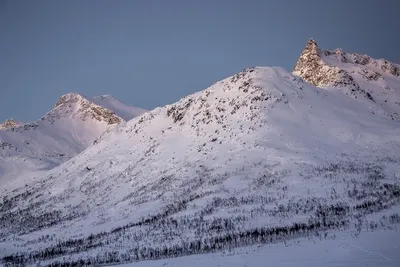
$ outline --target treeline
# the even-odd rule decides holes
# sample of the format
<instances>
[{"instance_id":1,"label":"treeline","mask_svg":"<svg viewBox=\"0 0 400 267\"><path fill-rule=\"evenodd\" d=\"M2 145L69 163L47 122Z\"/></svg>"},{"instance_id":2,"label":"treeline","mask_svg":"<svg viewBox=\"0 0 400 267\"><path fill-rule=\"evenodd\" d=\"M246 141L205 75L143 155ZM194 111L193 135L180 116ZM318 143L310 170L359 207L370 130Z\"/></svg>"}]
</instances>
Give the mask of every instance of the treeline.
<instances>
[{"instance_id":1,"label":"treeline","mask_svg":"<svg viewBox=\"0 0 400 267\"><path fill-rule=\"evenodd\" d=\"M40 212L32 206L27 207L29 208L20 209L10 212L0 212L0 229L1 227L0 235L10 232L22 235L23 234L27 234L33 232L56 225L63 222L69 221L75 219L84 215L85 213L77 211L72 211L65 215L59 210L55 210L47 212ZM4 233L3 231L8 231ZM18 222L17 224L14 222Z\"/></svg>"},{"instance_id":2,"label":"treeline","mask_svg":"<svg viewBox=\"0 0 400 267\"><path fill-rule=\"evenodd\" d=\"M271 228L265 227L240 232L241 227L236 227L247 219L240 216L225 218L213 218L206 220L201 216L184 216L173 218L168 216L185 209L188 202L200 196L194 195L183 201L179 201L173 205L168 205L158 214L124 226L115 228L108 232L96 233L84 238L65 240L45 249L24 254L9 255L3 258L3 263L11 266L53 259L59 257L78 253L101 247L107 247L111 244L115 244L120 236L127 240L134 240L138 243L142 240L166 240L168 236L174 236L171 240L180 242L176 233L181 232L191 232L195 234L191 242L182 241L180 246L154 248L150 247L140 247L133 250L127 255L119 255L116 259L108 254L97 259L90 259L90 263L108 264L111 256L112 262L116 262L123 257L123 262L186 255L194 253L204 253L229 247L241 246L259 242L264 242L285 236L341 227L349 224L356 214L361 216L387 208L397 203L400 197L400 186L385 184L377 188L375 199L364 201L351 207L346 202L340 202L330 205L318 204L318 199L312 199L296 203L292 202L280 206L274 210L274 217L279 212L283 214L298 213L310 214L308 223L298 223L291 226ZM212 202L217 206L235 206L237 202L236 198L223 199L217 198ZM79 261L73 264L81 264L88 265L87 261ZM129 232L125 232L131 227L140 227ZM148 226L147 231L140 226ZM264 211L258 211L261 215Z\"/></svg>"},{"instance_id":3,"label":"treeline","mask_svg":"<svg viewBox=\"0 0 400 267\"><path fill-rule=\"evenodd\" d=\"M214 252L225 249L232 248L260 243L264 243L282 239L291 236L309 233L320 230L341 227L346 223L338 221L329 223L320 222L308 223L296 223L290 226L282 227L263 227L237 232L225 233L218 236L205 238L191 241L182 241L178 244L169 246L151 247L142 246L130 250L126 253L112 252L106 252L93 257L68 262L55 261L47 265L52 267L61 266L84 266L110 264L119 263L175 257L187 255ZM46 249L40 252L20 253L4 257L2 261L5 266L21 266L39 261L43 261L50 260L65 255L65 252L69 250L59 244L59 245ZM77 241L71 242L66 241L65 246L73 245ZM91 248L88 243L87 251ZM98 244L99 246L105 244Z\"/></svg>"},{"instance_id":4,"label":"treeline","mask_svg":"<svg viewBox=\"0 0 400 267\"><path fill-rule=\"evenodd\" d=\"M349 224L349 220L346 219L346 207L334 206L320 206L314 216L310 219L308 223L296 223L290 226L274 227L262 227L248 230L240 231L235 230L235 220L229 219L216 218L209 223L211 228L218 228L217 234L212 237L212 231L207 230L203 235L209 235L206 237L201 237L197 236L195 240L191 241L182 241L178 244L170 246L164 245L160 247L147 247L143 246L132 249L127 254L111 253L106 253L90 259L67 263L55 262L48 266L70 266L93 265L156 259L217 251L223 249L260 243L268 242L290 236L311 233L317 231L342 227ZM112 242L110 232L104 232L85 238L67 240L38 252L10 255L3 258L3 263L7 266L14 266L28 264L38 261L42 261L54 259L58 257L86 251L98 247L103 247Z\"/></svg>"},{"instance_id":5,"label":"treeline","mask_svg":"<svg viewBox=\"0 0 400 267\"><path fill-rule=\"evenodd\" d=\"M349 185L355 185L348 188L348 200L352 200L352 205L345 201L327 205L331 201L325 198L289 199L286 203L270 208L274 198L257 195L221 197L215 197L208 203L194 213L176 216L171 216L191 208L190 202L203 198L207 193L183 194L183 198L165 206L160 212L131 223L103 232L81 238L64 240L39 251L33 251L5 256L2 260L5 266L21 266L40 261L50 261L57 260L62 257L89 251L98 248L106 248L110 252L102 252L96 256L77 260L55 261L47 266L83 266L102 265L182 256L186 255L211 252L229 248L273 241L296 235L307 235L328 229L347 226L361 216L385 209L400 202L400 186L396 184L382 183L383 173L380 168L370 165L360 166L342 163L315 170L319 173L333 172L343 176L343 171L347 173L355 173L362 172L366 179L349 179ZM6 198L0 212L0 228L5 225L11 229L24 228L26 232L47 227L81 215L73 211L68 217L56 211L33 216L35 210L23 209L15 211L1 213L14 205ZM308 216L308 222L297 223L290 226L274 227L262 227L244 231L245 222L265 215L272 218L284 218L290 215L299 215ZM128 253L112 252L114 244L121 244L121 240L135 241L135 244L148 243L155 245L139 245L135 248L129 247ZM240 211L233 212L231 217L226 218L212 217L219 210L223 209L228 212L248 205L255 205L241 214ZM16 226L11 225L12 220L27 223ZM194 233L187 241L182 233ZM394 221L399 221L398 217L390 217ZM0 232L0 236L7 229L3 228Z\"/></svg>"}]
</instances>

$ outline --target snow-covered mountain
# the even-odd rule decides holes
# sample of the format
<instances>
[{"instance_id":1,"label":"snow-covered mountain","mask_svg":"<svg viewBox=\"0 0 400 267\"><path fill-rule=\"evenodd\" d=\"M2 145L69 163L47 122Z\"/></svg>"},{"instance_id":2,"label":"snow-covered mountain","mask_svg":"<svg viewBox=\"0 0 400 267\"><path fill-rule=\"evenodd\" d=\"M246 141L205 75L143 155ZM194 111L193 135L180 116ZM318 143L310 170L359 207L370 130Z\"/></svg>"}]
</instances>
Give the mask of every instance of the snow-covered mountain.
<instances>
[{"instance_id":1,"label":"snow-covered mountain","mask_svg":"<svg viewBox=\"0 0 400 267\"><path fill-rule=\"evenodd\" d=\"M75 93L71 93L61 96L60 98L52 109L39 120L26 124L17 122L14 120L8 120L0 126L0 182L2 187L6 179L10 179L20 174L25 175L25 171L32 170L50 169L55 166L69 159L85 149L97 138L110 127L125 121L125 119L130 119L144 112L144 110L126 106L113 98L108 98L101 101L97 101L102 98L97 97L90 99ZM106 106L101 106L102 102Z\"/></svg>"},{"instance_id":2,"label":"snow-covered mountain","mask_svg":"<svg viewBox=\"0 0 400 267\"><path fill-rule=\"evenodd\" d=\"M295 66L293 72L293 74L301 77L311 84L321 88L331 87L335 87L349 95L369 103L371 112L383 115L395 120L400 121L400 65L392 63L384 59L374 59L367 55L363 55L355 53L347 53L340 49L332 51L320 49L315 40L310 39Z\"/></svg>"},{"instance_id":3,"label":"snow-covered mountain","mask_svg":"<svg viewBox=\"0 0 400 267\"><path fill-rule=\"evenodd\" d=\"M335 230L358 231L392 227L400 222L400 158L398 151L400 147L399 122L369 111L377 103L367 98L363 101L345 95L354 85L336 88L334 83L321 89L280 68L254 66L214 84L205 90L185 97L176 103L147 112L127 122L123 122L109 129L88 148L81 153L28 184L13 191L5 189L1 192L5 197L0 204L0 255L9 255L2 260L8 264L23 262L32 264L36 261L57 266L62 262L74 262L78 264L109 264L217 251L223 249L313 235ZM388 104L382 102L382 109L396 108Z\"/></svg>"}]
</instances>

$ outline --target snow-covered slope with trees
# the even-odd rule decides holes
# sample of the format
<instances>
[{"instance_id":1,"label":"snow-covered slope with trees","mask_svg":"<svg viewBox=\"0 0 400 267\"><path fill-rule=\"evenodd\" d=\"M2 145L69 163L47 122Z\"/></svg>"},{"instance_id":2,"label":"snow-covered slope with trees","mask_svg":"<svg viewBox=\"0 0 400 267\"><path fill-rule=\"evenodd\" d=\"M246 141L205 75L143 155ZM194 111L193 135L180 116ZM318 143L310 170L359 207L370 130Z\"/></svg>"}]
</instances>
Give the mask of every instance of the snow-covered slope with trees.
<instances>
[{"instance_id":1,"label":"snow-covered slope with trees","mask_svg":"<svg viewBox=\"0 0 400 267\"><path fill-rule=\"evenodd\" d=\"M88 148L70 160L51 170L28 185L12 191L5 189L0 193L4 196L0 203L0 255L5 256L2 263L13 264L40 261L42 265L69 262L80 264L109 264L194 254L324 233L331 230L356 231L392 227L400 222L400 158L398 153L400 146L399 122L370 112L371 103L350 97L335 88L318 88L280 68L254 66L214 84L203 91L187 96L174 104L152 110L109 129Z\"/></svg>"},{"instance_id":2,"label":"snow-covered slope with trees","mask_svg":"<svg viewBox=\"0 0 400 267\"><path fill-rule=\"evenodd\" d=\"M19 123L14 120L8 120L4 123L0 125L0 187L4 186L7 180L13 179L19 175L27 175L27 170L36 171L50 169L71 158L86 148L107 129L125 121L125 118L131 118L144 112L144 110L131 108L113 99L113 110L109 109L106 101L107 107L104 107L76 93L71 93L62 96L51 110L40 119L30 123Z\"/></svg>"}]
</instances>

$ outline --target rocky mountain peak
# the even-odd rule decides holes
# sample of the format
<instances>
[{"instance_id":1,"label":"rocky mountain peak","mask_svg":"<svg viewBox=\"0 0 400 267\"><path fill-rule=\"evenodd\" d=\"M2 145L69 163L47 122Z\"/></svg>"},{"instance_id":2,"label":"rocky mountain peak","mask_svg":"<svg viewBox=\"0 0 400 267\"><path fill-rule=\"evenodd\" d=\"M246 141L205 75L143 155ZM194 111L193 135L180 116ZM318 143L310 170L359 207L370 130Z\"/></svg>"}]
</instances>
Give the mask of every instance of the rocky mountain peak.
<instances>
[{"instance_id":1,"label":"rocky mountain peak","mask_svg":"<svg viewBox=\"0 0 400 267\"><path fill-rule=\"evenodd\" d=\"M327 51L320 49L315 40L314 39L310 39L307 44L296 63L293 70L293 74L302 78L309 83L315 86L324 88L329 87L345 88L348 91L347 94L357 97L359 95L363 95L372 100L369 94L362 89L359 85L347 71L336 66L331 66L324 61L324 57L334 55L338 61L346 62L346 53L341 49L337 49L334 51Z\"/></svg>"},{"instance_id":2,"label":"rocky mountain peak","mask_svg":"<svg viewBox=\"0 0 400 267\"><path fill-rule=\"evenodd\" d=\"M318 45L315 39L311 38L307 43L305 48L303 52L303 53L307 53L315 55L319 55L321 54L321 50Z\"/></svg>"},{"instance_id":3,"label":"rocky mountain peak","mask_svg":"<svg viewBox=\"0 0 400 267\"><path fill-rule=\"evenodd\" d=\"M314 39L310 39L307 43L304 49L296 63L293 70L293 74L301 77L313 85L320 87L327 87L334 86L339 87L344 85L348 87L348 82L344 82L343 78L348 80L350 75L344 67L337 64L332 64L333 62L353 64L363 72L376 72L376 77L383 73L389 74L396 77L400 77L400 66L384 59L374 59L367 55L363 55L355 53L347 53L340 48L333 50L324 50L320 49L317 43ZM354 88L361 87L353 82L352 82ZM370 70L366 70L367 67Z\"/></svg>"},{"instance_id":4,"label":"rocky mountain peak","mask_svg":"<svg viewBox=\"0 0 400 267\"><path fill-rule=\"evenodd\" d=\"M64 105L66 105L74 103L78 103L78 102L83 100L85 98L79 94L75 93L69 93L64 95L63 95L59 98L54 107L58 107Z\"/></svg>"},{"instance_id":5,"label":"rocky mountain peak","mask_svg":"<svg viewBox=\"0 0 400 267\"><path fill-rule=\"evenodd\" d=\"M53 123L55 119L66 118L77 118L85 121L89 119L94 119L98 121L104 121L111 125L112 124L116 124L125 120L115 114L115 112L96 104L89 100L85 97L79 94L75 93L69 93L60 97L51 111L44 116L41 120L49 120Z\"/></svg>"},{"instance_id":6,"label":"rocky mountain peak","mask_svg":"<svg viewBox=\"0 0 400 267\"><path fill-rule=\"evenodd\" d=\"M310 83L316 86L327 83L326 79L323 79L321 72L322 72L323 64L321 60L321 51L314 39L310 39L301 54L294 67L293 74L301 77Z\"/></svg>"},{"instance_id":7,"label":"rocky mountain peak","mask_svg":"<svg viewBox=\"0 0 400 267\"><path fill-rule=\"evenodd\" d=\"M394 120L400 120L399 116L400 112L399 107L400 100L396 90L400 89L397 82L400 76L400 66L383 59L374 59L367 55L363 55L355 53L347 53L340 48L332 50L321 50L314 39L310 39L296 63L293 70L293 74L302 78L309 83L317 87L324 88L336 88L348 95L355 98L364 99L370 102L373 113L382 113Z\"/></svg>"}]
</instances>

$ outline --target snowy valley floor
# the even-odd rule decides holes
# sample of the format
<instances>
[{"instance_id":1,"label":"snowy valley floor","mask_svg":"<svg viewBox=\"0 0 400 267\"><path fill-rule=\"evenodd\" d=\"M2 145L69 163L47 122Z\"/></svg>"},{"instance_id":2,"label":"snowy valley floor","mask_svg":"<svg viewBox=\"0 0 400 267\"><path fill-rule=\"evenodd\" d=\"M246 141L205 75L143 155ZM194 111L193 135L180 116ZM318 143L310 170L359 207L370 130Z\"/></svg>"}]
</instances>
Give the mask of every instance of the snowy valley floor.
<instances>
[{"instance_id":1,"label":"snowy valley floor","mask_svg":"<svg viewBox=\"0 0 400 267\"><path fill-rule=\"evenodd\" d=\"M223 252L188 256L176 258L151 261L136 262L131 264L119 265L121 267L134 267L198 267L202 266L213 267L261 267L270 266L277 267L281 266L288 267L292 266L301 267L305 266L310 267L331 267L336 266L359 267L363 266L374 267L396 267L400 266L400 229L398 227L390 230L380 230L368 232L363 232L356 236L346 232L337 232L326 237L319 239L315 237L311 239L301 239L283 243L269 244L247 247Z\"/></svg>"}]
</instances>

